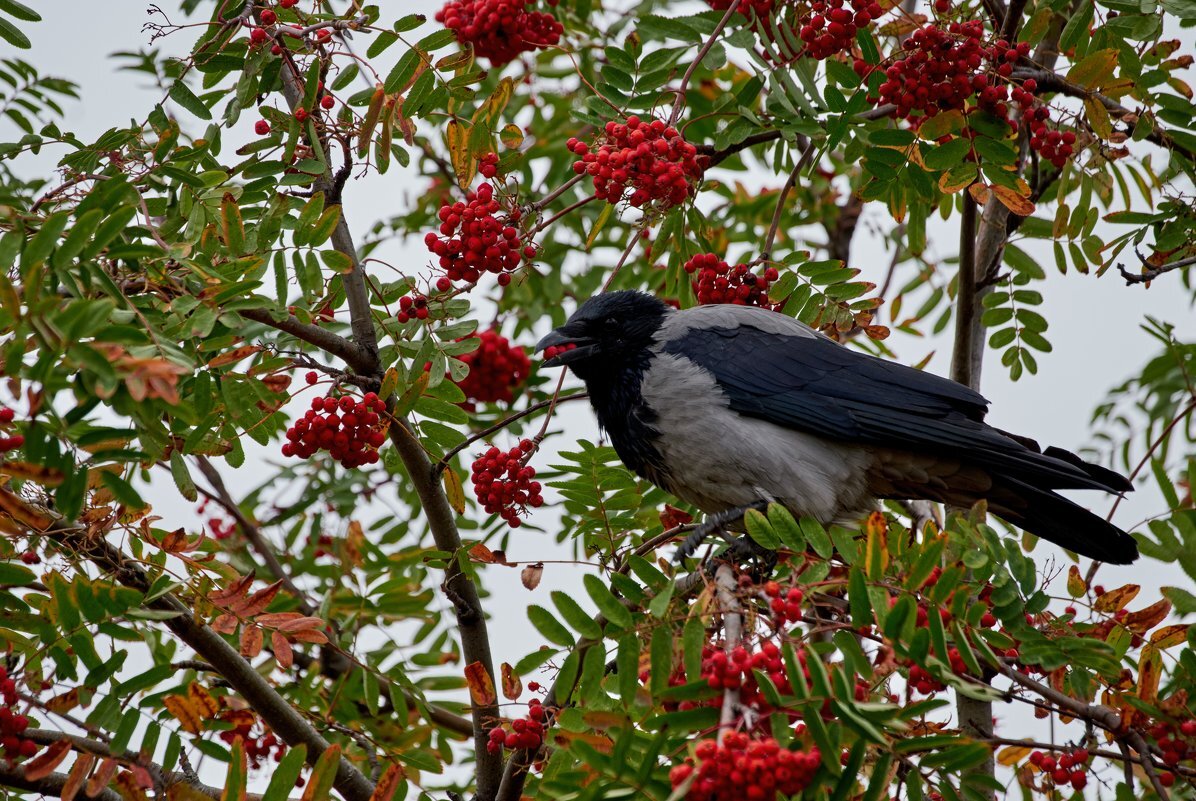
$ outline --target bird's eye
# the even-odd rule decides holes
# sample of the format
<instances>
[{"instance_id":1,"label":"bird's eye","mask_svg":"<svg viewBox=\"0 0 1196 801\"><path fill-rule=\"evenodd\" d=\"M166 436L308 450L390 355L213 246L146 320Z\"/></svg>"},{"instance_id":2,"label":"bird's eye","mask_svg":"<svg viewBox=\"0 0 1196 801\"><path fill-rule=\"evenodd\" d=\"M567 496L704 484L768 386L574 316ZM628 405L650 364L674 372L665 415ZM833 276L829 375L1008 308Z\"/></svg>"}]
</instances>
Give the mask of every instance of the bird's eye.
<instances>
[{"instance_id":1,"label":"bird's eye","mask_svg":"<svg viewBox=\"0 0 1196 801\"><path fill-rule=\"evenodd\" d=\"M615 333L619 331L621 327L620 323L615 318L606 318L604 321L604 327L606 332L611 333Z\"/></svg>"}]
</instances>

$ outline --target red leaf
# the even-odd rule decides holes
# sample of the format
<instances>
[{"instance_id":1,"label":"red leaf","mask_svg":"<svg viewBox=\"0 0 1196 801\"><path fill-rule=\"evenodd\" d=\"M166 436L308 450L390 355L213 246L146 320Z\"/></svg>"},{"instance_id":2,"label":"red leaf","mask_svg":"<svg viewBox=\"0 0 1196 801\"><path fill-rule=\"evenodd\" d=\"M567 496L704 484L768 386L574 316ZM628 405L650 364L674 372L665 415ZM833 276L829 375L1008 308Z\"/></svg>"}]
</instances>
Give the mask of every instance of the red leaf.
<instances>
[{"instance_id":1,"label":"red leaf","mask_svg":"<svg viewBox=\"0 0 1196 801\"><path fill-rule=\"evenodd\" d=\"M479 706L486 706L494 704L497 700L494 683L492 678L481 662L473 662L465 667L465 676L470 692L473 703Z\"/></svg>"},{"instance_id":2,"label":"red leaf","mask_svg":"<svg viewBox=\"0 0 1196 801\"><path fill-rule=\"evenodd\" d=\"M293 651L290 644L282 633L276 631L272 633L271 638L272 648L279 666L285 669L289 669L293 663Z\"/></svg>"},{"instance_id":3,"label":"red leaf","mask_svg":"<svg viewBox=\"0 0 1196 801\"><path fill-rule=\"evenodd\" d=\"M41 754L26 764L24 771L25 779L29 781L36 781L49 775L65 758L71 747L70 741L62 740L50 744Z\"/></svg>"}]
</instances>

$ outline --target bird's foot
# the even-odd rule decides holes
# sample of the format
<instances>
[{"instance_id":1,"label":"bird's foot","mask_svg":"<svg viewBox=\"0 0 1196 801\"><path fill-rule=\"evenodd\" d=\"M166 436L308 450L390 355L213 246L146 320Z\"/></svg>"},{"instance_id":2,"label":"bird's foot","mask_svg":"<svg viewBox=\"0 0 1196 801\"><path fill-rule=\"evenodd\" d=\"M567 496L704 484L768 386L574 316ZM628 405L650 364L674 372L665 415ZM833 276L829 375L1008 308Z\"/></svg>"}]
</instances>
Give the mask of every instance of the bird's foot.
<instances>
[{"instance_id":1,"label":"bird's foot","mask_svg":"<svg viewBox=\"0 0 1196 801\"><path fill-rule=\"evenodd\" d=\"M746 537L731 541L726 532L726 526L743 518L748 510L764 511L767 507L767 501L759 501L751 504L726 510L709 516L690 533L680 545L674 557L674 561L679 563L691 557L713 533L718 533L732 544L727 553L738 547L747 547L740 544L745 542L758 549L758 545Z\"/></svg>"},{"instance_id":2,"label":"bird's foot","mask_svg":"<svg viewBox=\"0 0 1196 801\"><path fill-rule=\"evenodd\" d=\"M762 581L771 575L776 566L778 560L777 553L758 544L748 536L744 535L732 541L726 549L716 555L717 558L738 564L745 563L750 563L751 567L747 572L757 581Z\"/></svg>"}]
</instances>

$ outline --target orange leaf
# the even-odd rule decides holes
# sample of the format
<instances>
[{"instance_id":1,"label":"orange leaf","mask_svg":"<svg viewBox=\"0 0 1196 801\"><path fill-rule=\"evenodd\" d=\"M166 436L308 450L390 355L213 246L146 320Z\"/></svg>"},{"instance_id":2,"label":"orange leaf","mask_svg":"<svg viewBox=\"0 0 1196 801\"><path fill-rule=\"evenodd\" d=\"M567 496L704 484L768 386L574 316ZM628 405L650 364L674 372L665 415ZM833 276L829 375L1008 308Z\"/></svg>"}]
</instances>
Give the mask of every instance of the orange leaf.
<instances>
[{"instance_id":1,"label":"orange leaf","mask_svg":"<svg viewBox=\"0 0 1196 801\"><path fill-rule=\"evenodd\" d=\"M81 753L77 757L69 772L61 790L60 801L72 801L79 790L83 785L95 761L95 756Z\"/></svg>"},{"instance_id":2,"label":"orange leaf","mask_svg":"<svg viewBox=\"0 0 1196 801\"><path fill-rule=\"evenodd\" d=\"M63 713L75 708L80 705L80 689L76 687L55 696L47 701L45 705L47 710L56 713Z\"/></svg>"},{"instance_id":3,"label":"orange leaf","mask_svg":"<svg viewBox=\"0 0 1196 801\"><path fill-rule=\"evenodd\" d=\"M242 602L235 603L229 609L243 618L252 618L265 610L280 590L282 586L282 580L278 580L270 585L257 591Z\"/></svg>"},{"instance_id":4,"label":"orange leaf","mask_svg":"<svg viewBox=\"0 0 1196 801\"><path fill-rule=\"evenodd\" d=\"M391 801L401 780L405 777L403 769L398 763L391 762L378 781L369 801Z\"/></svg>"},{"instance_id":5,"label":"orange leaf","mask_svg":"<svg viewBox=\"0 0 1196 801\"><path fill-rule=\"evenodd\" d=\"M497 700L493 679L481 662L472 662L465 667L465 676L470 692L473 703L479 706L488 706L494 704Z\"/></svg>"},{"instance_id":6,"label":"orange leaf","mask_svg":"<svg viewBox=\"0 0 1196 801\"><path fill-rule=\"evenodd\" d=\"M215 717L220 710L220 704L199 682L193 682L188 687L187 696L189 701L204 719Z\"/></svg>"},{"instance_id":7,"label":"orange leaf","mask_svg":"<svg viewBox=\"0 0 1196 801\"><path fill-rule=\"evenodd\" d=\"M56 486L62 483L64 476L63 472L56 469L22 461L5 461L0 467L0 472L15 478L33 481L44 486Z\"/></svg>"},{"instance_id":8,"label":"orange leaf","mask_svg":"<svg viewBox=\"0 0 1196 801\"><path fill-rule=\"evenodd\" d=\"M282 633L276 631L272 633L271 637L272 649L279 666L285 669L289 669L293 663L293 650L290 644Z\"/></svg>"},{"instance_id":9,"label":"orange leaf","mask_svg":"<svg viewBox=\"0 0 1196 801\"><path fill-rule=\"evenodd\" d=\"M119 766L119 764L113 758L105 758L101 763L99 767L91 776L86 785L85 794L92 797L98 795L101 791L107 787Z\"/></svg>"},{"instance_id":10,"label":"orange leaf","mask_svg":"<svg viewBox=\"0 0 1196 801\"><path fill-rule=\"evenodd\" d=\"M1162 661L1161 654L1151 645L1149 644L1143 648L1139 658L1139 675L1137 689L1137 694L1139 698L1149 704L1154 704L1157 700L1159 683L1162 670Z\"/></svg>"},{"instance_id":11,"label":"orange leaf","mask_svg":"<svg viewBox=\"0 0 1196 801\"><path fill-rule=\"evenodd\" d=\"M264 645L264 636L262 630L258 626L252 625L246 625L242 631L240 642L240 651L242 656L252 659L259 655Z\"/></svg>"},{"instance_id":12,"label":"orange leaf","mask_svg":"<svg viewBox=\"0 0 1196 801\"><path fill-rule=\"evenodd\" d=\"M37 757L24 766L24 778L29 781L35 781L51 774L55 768L64 760L71 747L71 743L66 740L60 740L52 743Z\"/></svg>"},{"instance_id":13,"label":"orange leaf","mask_svg":"<svg viewBox=\"0 0 1196 801\"><path fill-rule=\"evenodd\" d=\"M485 544L479 543L468 550L469 556L475 561L487 564L491 564L497 561L492 551Z\"/></svg>"},{"instance_id":14,"label":"orange leaf","mask_svg":"<svg viewBox=\"0 0 1196 801\"><path fill-rule=\"evenodd\" d=\"M222 614L210 623L212 630L220 634L232 634L236 629L239 624L238 618L230 614Z\"/></svg>"},{"instance_id":15,"label":"orange leaf","mask_svg":"<svg viewBox=\"0 0 1196 801\"><path fill-rule=\"evenodd\" d=\"M980 204L985 204L989 198L989 187L982 183L977 182L971 184L967 189L974 201Z\"/></svg>"},{"instance_id":16,"label":"orange leaf","mask_svg":"<svg viewBox=\"0 0 1196 801\"><path fill-rule=\"evenodd\" d=\"M1094 609L1099 612L1106 613L1113 613L1122 609L1137 596L1141 588L1139 584L1128 584L1107 592L1095 600Z\"/></svg>"},{"instance_id":17,"label":"orange leaf","mask_svg":"<svg viewBox=\"0 0 1196 801\"><path fill-rule=\"evenodd\" d=\"M1161 650L1186 642L1189 625L1179 624L1164 627L1155 631L1152 635L1150 641L1154 647Z\"/></svg>"},{"instance_id":18,"label":"orange leaf","mask_svg":"<svg viewBox=\"0 0 1196 801\"><path fill-rule=\"evenodd\" d=\"M365 537L362 525L359 521L350 520L344 542L344 555L350 564L360 568L364 563L363 555L365 542Z\"/></svg>"},{"instance_id":19,"label":"orange leaf","mask_svg":"<svg viewBox=\"0 0 1196 801\"><path fill-rule=\"evenodd\" d=\"M523 689L523 685L520 677L509 664L504 662L501 666L501 674L503 694L508 700L514 701L518 699L522 693Z\"/></svg>"},{"instance_id":20,"label":"orange leaf","mask_svg":"<svg viewBox=\"0 0 1196 801\"><path fill-rule=\"evenodd\" d=\"M1026 197L1021 196L1016 190L1004 186L994 185L990 188L999 201L1015 214L1025 217L1032 215L1036 208L1035 204Z\"/></svg>"},{"instance_id":21,"label":"orange leaf","mask_svg":"<svg viewBox=\"0 0 1196 801\"><path fill-rule=\"evenodd\" d=\"M243 577L239 577L238 580L228 587L209 593L208 598L209 601L219 606L226 606L234 599L245 594L248 590L254 579L254 573L250 572L249 574Z\"/></svg>"},{"instance_id":22,"label":"orange leaf","mask_svg":"<svg viewBox=\"0 0 1196 801\"><path fill-rule=\"evenodd\" d=\"M544 570L543 562L526 566L521 572L521 581L527 590L535 590L541 581Z\"/></svg>"},{"instance_id":23,"label":"orange leaf","mask_svg":"<svg viewBox=\"0 0 1196 801\"><path fill-rule=\"evenodd\" d=\"M119 772L114 781L117 790L125 801L148 801L147 795L139 784L135 776L128 770Z\"/></svg>"},{"instance_id":24,"label":"orange leaf","mask_svg":"<svg viewBox=\"0 0 1196 801\"><path fill-rule=\"evenodd\" d=\"M256 345L245 345L226 352L211 359L207 364L208 368L213 368L238 362L262 350L262 346Z\"/></svg>"},{"instance_id":25,"label":"orange leaf","mask_svg":"<svg viewBox=\"0 0 1196 801\"><path fill-rule=\"evenodd\" d=\"M310 616L301 616L284 622L278 626L279 631L290 632L295 632L313 629L321 629L324 625L324 621L318 617ZM258 618L260 623L262 618Z\"/></svg>"},{"instance_id":26,"label":"orange leaf","mask_svg":"<svg viewBox=\"0 0 1196 801\"><path fill-rule=\"evenodd\" d=\"M183 730L193 734L198 734L202 728L202 718L183 695L168 695L163 698L163 703L166 708L179 723ZM93 794L89 789L88 795Z\"/></svg>"},{"instance_id":27,"label":"orange leaf","mask_svg":"<svg viewBox=\"0 0 1196 801\"><path fill-rule=\"evenodd\" d=\"M53 524L54 520L26 502L7 488L0 488L0 512L6 515L21 525L39 532L47 529Z\"/></svg>"},{"instance_id":28,"label":"orange leaf","mask_svg":"<svg viewBox=\"0 0 1196 801\"><path fill-rule=\"evenodd\" d=\"M1143 634L1158 625L1170 614L1172 607L1171 601L1163 599L1143 609L1128 614L1122 622L1130 630L1138 634Z\"/></svg>"}]
</instances>

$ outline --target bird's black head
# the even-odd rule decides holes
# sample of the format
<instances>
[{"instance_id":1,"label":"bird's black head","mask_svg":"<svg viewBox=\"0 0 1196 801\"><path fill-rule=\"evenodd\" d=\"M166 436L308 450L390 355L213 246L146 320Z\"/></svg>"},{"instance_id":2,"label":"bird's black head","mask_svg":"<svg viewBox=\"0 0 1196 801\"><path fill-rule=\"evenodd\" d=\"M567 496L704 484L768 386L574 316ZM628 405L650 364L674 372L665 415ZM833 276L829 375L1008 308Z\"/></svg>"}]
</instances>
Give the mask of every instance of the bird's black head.
<instances>
[{"instance_id":1,"label":"bird's black head","mask_svg":"<svg viewBox=\"0 0 1196 801\"><path fill-rule=\"evenodd\" d=\"M537 352L553 346L567 349L556 353L543 363L548 367L568 365L583 381L604 372L614 372L642 359L670 308L655 296L638 291L626 290L595 295L583 303L566 323L543 338L536 346Z\"/></svg>"}]
</instances>

